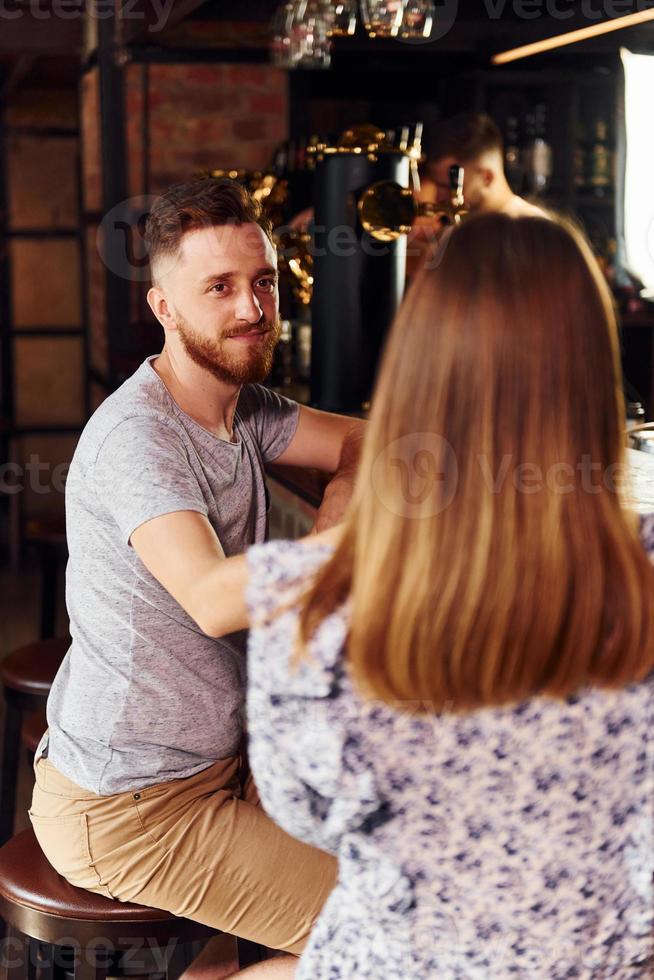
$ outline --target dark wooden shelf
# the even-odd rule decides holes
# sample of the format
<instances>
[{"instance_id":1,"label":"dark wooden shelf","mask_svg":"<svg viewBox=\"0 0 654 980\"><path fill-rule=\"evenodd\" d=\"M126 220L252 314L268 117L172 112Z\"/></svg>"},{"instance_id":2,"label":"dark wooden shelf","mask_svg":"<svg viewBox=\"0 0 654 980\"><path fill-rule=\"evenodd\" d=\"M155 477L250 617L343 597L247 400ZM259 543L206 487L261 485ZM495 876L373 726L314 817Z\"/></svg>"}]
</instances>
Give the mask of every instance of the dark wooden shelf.
<instances>
[{"instance_id":1,"label":"dark wooden shelf","mask_svg":"<svg viewBox=\"0 0 654 980\"><path fill-rule=\"evenodd\" d=\"M80 237L80 229L78 227L73 229L69 228L45 228L19 229L9 228L6 233L7 238L20 240L31 239L38 239L42 240L55 239L72 239Z\"/></svg>"},{"instance_id":2,"label":"dark wooden shelf","mask_svg":"<svg viewBox=\"0 0 654 980\"><path fill-rule=\"evenodd\" d=\"M651 310L646 310L636 313L623 313L619 315L619 321L622 328L627 329L633 328L636 329L654 329L654 305Z\"/></svg>"},{"instance_id":3,"label":"dark wooden shelf","mask_svg":"<svg viewBox=\"0 0 654 980\"><path fill-rule=\"evenodd\" d=\"M43 127L22 125L8 125L3 127L3 133L13 136L44 139L77 139L80 135L80 131L78 127L47 126Z\"/></svg>"},{"instance_id":4,"label":"dark wooden shelf","mask_svg":"<svg viewBox=\"0 0 654 980\"><path fill-rule=\"evenodd\" d=\"M15 328L9 332L12 337L29 338L39 338L48 337L52 338L65 337L85 336L85 331L83 327L63 326L56 326L38 325L33 327L25 327Z\"/></svg>"},{"instance_id":5,"label":"dark wooden shelf","mask_svg":"<svg viewBox=\"0 0 654 980\"><path fill-rule=\"evenodd\" d=\"M615 207L615 197L613 193L602 198L591 193L576 193L573 198L573 205L587 207Z\"/></svg>"}]
</instances>

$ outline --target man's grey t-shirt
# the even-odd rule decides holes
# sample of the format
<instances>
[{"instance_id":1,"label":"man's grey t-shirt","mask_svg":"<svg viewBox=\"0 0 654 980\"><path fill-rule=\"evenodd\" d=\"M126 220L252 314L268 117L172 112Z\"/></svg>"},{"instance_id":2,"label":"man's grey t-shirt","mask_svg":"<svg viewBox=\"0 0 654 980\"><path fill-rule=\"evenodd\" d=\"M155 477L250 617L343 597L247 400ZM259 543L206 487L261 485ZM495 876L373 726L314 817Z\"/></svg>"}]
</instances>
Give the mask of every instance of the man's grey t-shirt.
<instances>
[{"instance_id":1,"label":"man's grey t-shirt","mask_svg":"<svg viewBox=\"0 0 654 980\"><path fill-rule=\"evenodd\" d=\"M146 569L128 542L135 528L166 513L189 510L207 515L228 557L266 539L267 511L263 464L278 458L288 446L297 428L299 405L255 384L241 389L234 418L234 443L213 436L178 407L148 359L93 415L79 440L66 483L66 512L69 553L66 588L72 644L54 682L48 702L48 757L58 770L78 785L104 796L190 775L239 751L244 690L244 634L236 634L218 641L207 636Z\"/></svg>"}]
</instances>

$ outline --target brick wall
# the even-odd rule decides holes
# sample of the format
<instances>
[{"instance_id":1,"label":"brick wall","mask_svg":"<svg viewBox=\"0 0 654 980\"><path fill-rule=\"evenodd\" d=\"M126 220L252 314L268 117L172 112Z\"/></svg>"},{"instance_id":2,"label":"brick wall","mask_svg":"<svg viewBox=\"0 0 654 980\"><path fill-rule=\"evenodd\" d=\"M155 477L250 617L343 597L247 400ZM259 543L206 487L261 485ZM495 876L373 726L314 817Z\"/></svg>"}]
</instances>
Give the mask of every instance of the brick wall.
<instances>
[{"instance_id":1,"label":"brick wall","mask_svg":"<svg viewBox=\"0 0 654 980\"><path fill-rule=\"evenodd\" d=\"M150 191L156 193L171 183L188 177L202 170L217 168L261 169L269 163L275 146L288 136L288 82L286 73L267 65L202 64L198 65L153 65L148 70L148 83L150 158ZM143 150L142 127L144 68L130 65L126 78L126 97L128 140L130 159L129 185L131 193L137 194L143 190Z\"/></svg>"},{"instance_id":2,"label":"brick wall","mask_svg":"<svg viewBox=\"0 0 654 980\"><path fill-rule=\"evenodd\" d=\"M200 172L217 168L261 169L270 164L275 147L288 136L288 74L268 65L220 64L126 66L125 71L125 115L128 164L127 189L135 209L146 192L157 194L172 183L187 179ZM82 132L84 171L84 203L87 231L87 258L91 364L102 376L109 376L107 333L109 329L104 312L104 274L96 243L98 224L101 219L102 157L99 135L99 92L97 71L90 71L84 78L82 89ZM160 329L145 302L147 283L134 282L131 290L130 339L133 351L127 359L134 367L147 354L157 350L161 340ZM92 405L97 405L102 397L102 390L91 384Z\"/></svg>"},{"instance_id":3,"label":"brick wall","mask_svg":"<svg viewBox=\"0 0 654 980\"><path fill-rule=\"evenodd\" d=\"M11 343L14 386L14 418L17 428L84 425L83 342L80 336L58 336L57 328L81 328L80 255L75 238L49 238L41 236L14 238L9 245L11 280L11 322L7 327L22 331ZM47 127L75 128L78 124L78 97L74 86L69 89L26 88L16 91L7 107L7 172L9 228L14 231L58 231L78 228L78 166L79 140L46 134ZM13 436L9 450L14 461L25 467L34 456L42 470L38 481L24 479L24 489L15 500L21 516L62 516L64 503L61 485L50 478L70 461L77 439L76 435L29 433ZM34 127L30 133L11 131L18 127Z\"/></svg>"},{"instance_id":4,"label":"brick wall","mask_svg":"<svg viewBox=\"0 0 654 980\"><path fill-rule=\"evenodd\" d=\"M288 136L288 74L268 65L201 64L197 65L129 65L125 71L126 134L128 151L128 184L130 196L144 193L145 163L150 174L150 191L156 193L171 183L187 178L202 170L217 168L261 169L269 163L275 146ZM101 206L101 151L99 137L99 100L97 71L91 71L84 76L82 88L82 130L84 155L85 210L98 211ZM144 105L147 91L148 104L149 160L144 162Z\"/></svg>"}]
</instances>

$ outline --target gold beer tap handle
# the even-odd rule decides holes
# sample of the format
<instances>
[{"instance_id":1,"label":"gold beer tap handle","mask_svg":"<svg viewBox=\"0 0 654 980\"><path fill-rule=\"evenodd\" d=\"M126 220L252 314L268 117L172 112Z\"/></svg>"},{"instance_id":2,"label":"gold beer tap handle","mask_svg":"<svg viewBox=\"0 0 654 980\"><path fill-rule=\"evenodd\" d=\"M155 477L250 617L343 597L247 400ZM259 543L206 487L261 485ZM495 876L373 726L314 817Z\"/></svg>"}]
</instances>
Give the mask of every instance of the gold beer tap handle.
<instances>
[{"instance_id":1,"label":"gold beer tap handle","mask_svg":"<svg viewBox=\"0 0 654 980\"><path fill-rule=\"evenodd\" d=\"M446 204L437 204L433 202L422 202L416 205L416 217L430 217L439 218L443 224L459 224L463 217L467 215L467 209L454 203Z\"/></svg>"},{"instance_id":2,"label":"gold beer tap handle","mask_svg":"<svg viewBox=\"0 0 654 980\"><path fill-rule=\"evenodd\" d=\"M417 205L418 217L439 217L443 223L457 224L468 214L465 204L463 189L464 175L464 168L459 165L454 165L449 169L450 199L447 204L440 204L433 202L422 202Z\"/></svg>"},{"instance_id":3,"label":"gold beer tap handle","mask_svg":"<svg viewBox=\"0 0 654 980\"><path fill-rule=\"evenodd\" d=\"M449 170L450 190L450 201L446 204L431 202L416 202L412 190L390 181L379 181L366 188L358 202L359 216L363 229L375 239L388 242L410 232L416 217L434 217L440 220L442 224L458 224L467 213L463 191L464 170L461 166L455 165Z\"/></svg>"}]
</instances>

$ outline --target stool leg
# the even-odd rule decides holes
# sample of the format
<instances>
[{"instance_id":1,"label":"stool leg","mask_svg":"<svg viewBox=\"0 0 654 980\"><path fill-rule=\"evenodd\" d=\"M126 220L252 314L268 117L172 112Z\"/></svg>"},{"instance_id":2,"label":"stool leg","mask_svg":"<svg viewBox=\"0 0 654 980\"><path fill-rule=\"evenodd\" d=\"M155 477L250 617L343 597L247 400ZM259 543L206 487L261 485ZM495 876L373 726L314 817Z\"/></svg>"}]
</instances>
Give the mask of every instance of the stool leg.
<instances>
[{"instance_id":1,"label":"stool leg","mask_svg":"<svg viewBox=\"0 0 654 980\"><path fill-rule=\"evenodd\" d=\"M12 927L7 925L6 934L1 943L2 953L0 960L0 970L4 980L25 980L28 974L29 954L29 943L28 939Z\"/></svg>"},{"instance_id":2,"label":"stool leg","mask_svg":"<svg viewBox=\"0 0 654 980\"><path fill-rule=\"evenodd\" d=\"M74 972L75 956L75 949L68 946L53 946L53 972L54 980L68 980Z\"/></svg>"},{"instance_id":3,"label":"stool leg","mask_svg":"<svg viewBox=\"0 0 654 980\"><path fill-rule=\"evenodd\" d=\"M41 620L40 635L41 639L51 638L55 636L57 603L58 561L56 551L51 545L43 545L41 559L42 572L41 591Z\"/></svg>"},{"instance_id":4,"label":"stool leg","mask_svg":"<svg viewBox=\"0 0 654 980\"><path fill-rule=\"evenodd\" d=\"M37 980L37 970L39 963L39 945L38 941L31 938L28 938L26 946L27 960L27 971L26 969L27 980Z\"/></svg>"},{"instance_id":5,"label":"stool leg","mask_svg":"<svg viewBox=\"0 0 654 980\"><path fill-rule=\"evenodd\" d=\"M7 842L13 834L15 812L16 790L20 745L20 736L22 712L11 701L6 699L1 771L0 772L0 846Z\"/></svg>"},{"instance_id":6,"label":"stool leg","mask_svg":"<svg viewBox=\"0 0 654 980\"><path fill-rule=\"evenodd\" d=\"M55 962L55 947L47 943L32 940L30 943L30 962L34 964L34 977L38 976L38 980L54 980Z\"/></svg>"},{"instance_id":7,"label":"stool leg","mask_svg":"<svg viewBox=\"0 0 654 980\"><path fill-rule=\"evenodd\" d=\"M73 980L106 980L108 974L111 961L111 954L106 950L94 948L92 949L77 949L76 952Z\"/></svg>"}]
</instances>

